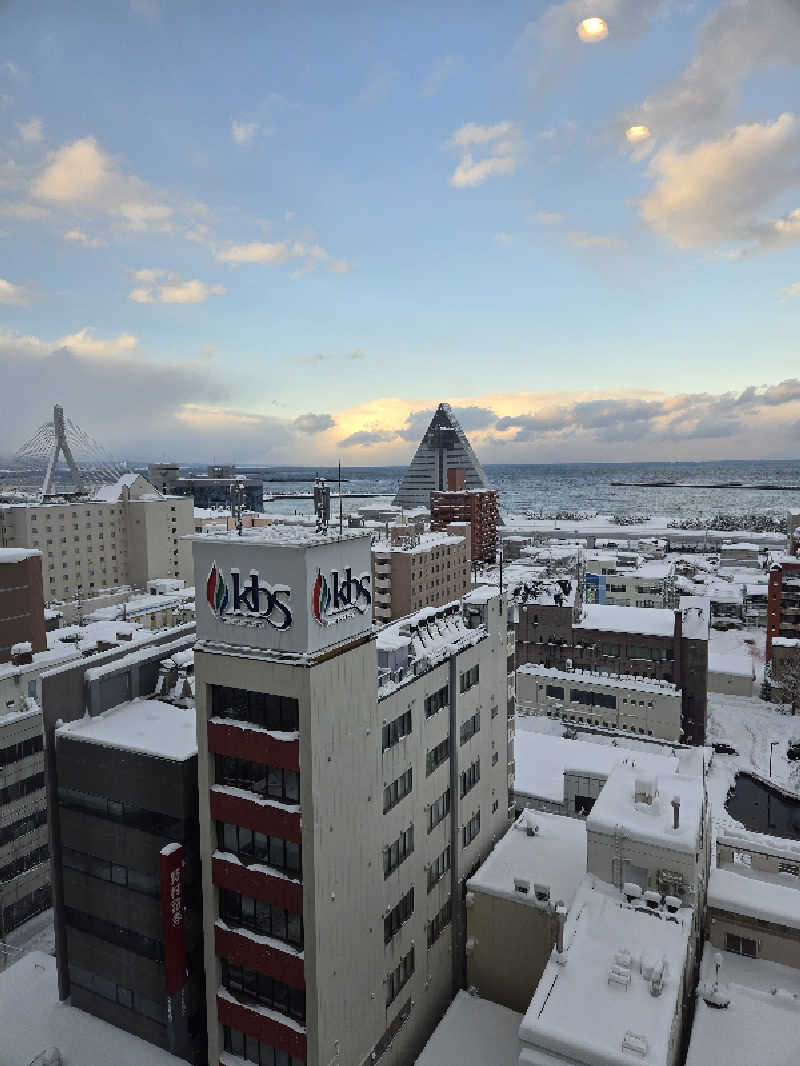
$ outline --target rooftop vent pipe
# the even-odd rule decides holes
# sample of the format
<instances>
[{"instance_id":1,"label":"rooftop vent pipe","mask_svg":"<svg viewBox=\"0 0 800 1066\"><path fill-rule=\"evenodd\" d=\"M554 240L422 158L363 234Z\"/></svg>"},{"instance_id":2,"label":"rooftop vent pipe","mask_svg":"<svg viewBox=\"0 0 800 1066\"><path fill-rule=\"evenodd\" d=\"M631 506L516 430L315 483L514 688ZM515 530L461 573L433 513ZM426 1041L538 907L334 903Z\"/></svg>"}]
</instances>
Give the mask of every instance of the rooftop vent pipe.
<instances>
[{"instance_id":1,"label":"rooftop vent pipe","mask_svg":"<svg viewBox=\"0 0 800 1066\"><path fill-rule=\"evenodd\" d=\"M678 796L674 796L671 801L671 803L673 810L673 829L678 830L680 826L680 799Z\"/></svg>"},{"instance_id":2,"label":"rooftop vent pipe","mask_svg":"<svg viewBox=\"0 0 800 1066\"><path fill-rule=\"evenodd\" d=\"M559 900L556 904L555 908L556 928L556 950L559 955L563 955L564 951L564 932L567 910L563 900Z\"/></svg>"}]
</instances>

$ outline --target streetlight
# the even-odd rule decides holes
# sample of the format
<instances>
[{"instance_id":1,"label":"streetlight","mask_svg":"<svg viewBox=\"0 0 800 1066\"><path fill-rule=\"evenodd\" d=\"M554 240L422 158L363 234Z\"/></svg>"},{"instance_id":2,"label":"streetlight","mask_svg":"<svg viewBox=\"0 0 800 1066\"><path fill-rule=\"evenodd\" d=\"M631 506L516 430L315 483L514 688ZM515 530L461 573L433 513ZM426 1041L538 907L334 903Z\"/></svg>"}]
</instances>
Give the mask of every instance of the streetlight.
<instances>
[{"instance_id":1,"label":"streetlight","mask_svg":"<svg viewBox=\"0 0 800 1066\"><path fill-rule=\"evenodd\" d=\"M767 797L768 795L768 829L772 828L771 813L771 798L772 758L773 748L778 745L781 741L771 741L770 745L769 772L770 783L768 786Z\"/></svg>"}]
</instances>

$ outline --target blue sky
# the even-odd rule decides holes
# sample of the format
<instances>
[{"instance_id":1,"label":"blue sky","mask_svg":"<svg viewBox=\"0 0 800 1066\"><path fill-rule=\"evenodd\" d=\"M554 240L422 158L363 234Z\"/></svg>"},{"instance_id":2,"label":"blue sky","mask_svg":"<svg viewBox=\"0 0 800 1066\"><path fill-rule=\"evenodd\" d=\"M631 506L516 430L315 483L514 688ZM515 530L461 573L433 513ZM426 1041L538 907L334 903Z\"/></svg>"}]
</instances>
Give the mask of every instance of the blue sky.
<instances>
[{"instance_id":1,"label":"blue sky","mask_svg":"<svg viewBox=\"0 0 800 1066\"><path fill-rule=\"evenodd\" d=\"M453 403L485 461L793 456L800 440L800 114L800 4L795 0L620 0L476 4L242 3L228 6L182 0L85 0L77 4L0 2L0 365L2 369L0 452L12 452L60 400L72 417L114 452L145 458L231 458L242 462L405 463L430 410L443 398ZM582 42L575 28L587 16L605 19L607 34Z\"/></svg>"}]
</instances>

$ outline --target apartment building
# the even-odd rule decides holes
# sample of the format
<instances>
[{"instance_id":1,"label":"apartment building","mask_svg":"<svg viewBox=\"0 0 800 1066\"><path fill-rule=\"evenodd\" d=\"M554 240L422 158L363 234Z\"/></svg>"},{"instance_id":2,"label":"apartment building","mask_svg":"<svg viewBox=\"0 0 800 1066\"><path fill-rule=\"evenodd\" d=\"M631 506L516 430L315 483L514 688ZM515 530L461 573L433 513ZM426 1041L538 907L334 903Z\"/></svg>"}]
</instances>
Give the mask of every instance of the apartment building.
<instances>
[{"instance_id":1,"label":"apartment building","mask_svg":"<svg viewBox=\"0 0 800 1066\"><path fill-rule=\"evenodd\" d=\"M26 700L24 710L0 713L0 939L34 914L50 906L50 873L41 710L33 700Z\"/></svg>"},{"instance_id":2,"label":"apartment building","mask_svg":"<svg viewBox=\"0 0 800 1066\"><path fill-rule=\"evenodd\" d=\"M46 601L90 597L101 589L127 584L143 589L150 578L173 577L189 580L191 576L191 553L189 545L180 539L194 530L193 505L191 498L164 496L139 475L131 474L97 491L92 498L68 498L61 501L27 505L0 505L0 546L38 549L42 554L43 593Z\"/></svg>"},{"instance_id":3,"label":"apartment building","mask_svg":"<svg viewBox=\"0 0 800 1066\"><path fill-rule=\"evenodd\" d=\"M519 604L516 628L516 664L535 663L561 670L576 668L666 681L681 689L681 736L685 742L699 745L705 743L706 727L709 617L705 608L696 605L674 610L589 604L577 609L569 604Z\"/></svg>"},{"instance_id":4,"label":"apartment building","mask_svg":"<svg viewBox=\"0 0 800 1066\"><path fill-rule=\"evenodd\" d=\"M488 488L466 490L465 470L452 468L447 470L447 490L430 492L431 530L444 530L452 523L469 523L471 539L471 554L473 559L494 563L496 561L498 516L497 491Z\"/></svg>"},{"instance_id":5,"label":"apartment building","mask_svg":"<svg viewBox=\"0 0 800 1066\"><path fill-rule=\"evenodd\" d=\"M206 1063L206 1049L197 796L196 724L194 710L152 698L127 702L55 729L56 770L58 781L57 823L59 845L54 855L61 883L56 918L64 947L58 964L69 982L71 1003L192 1063Z\"/></svg>"},{"instance_id":6,"label":"apartment building","mask_svg":"<svg viewBox=\"0 0 800 1066\"><path fill-rule=\"evenodd\" d=\"M766 659L771 659L773 638L782 637L791 639L800 638L800 558L795 556L784 556L770 567L767 600Z\"/></svg>"},{"instance_id":7,"label":"apartment building","mask_svg":"<svg viewBox=\"0 0 800 1066\"><path fill-rule=\"evenodd\" d=\"M249 474L238 474L236 466L231 464L208 466L205 474L197 473L186 473L181 475L179 465L175 463L150 464L148 471L148 480L164 495L191 496L195 506L201 508L231 508L233 486L243 489L243 505L248 511L263 512L263 478Z\"/></svg>"},{"instance_id":8,"label":"apartment building","mask_svg":"<svg viewBox=\"0 0 800 1066\"><path fill-rule=\"evenodd\" d=\"M388 540L382 539L372 544L372 609L375 622L385 623L425 607L441 605L459 599L469 591L471 580L470 532L459 526L437 533L418 533L414 526L393 526Z\"/></svg>"},{"instance_id":9,"label":"apartment building","mask_svg":"<svg viewBox=\"0 0 800 1066\"><path fill-rule=\"evenodd\" d=\"M413 1061L464 979L464 882L507 825L509 739L505 603L498 591L440 608L428 608L381 630L376 639L371 626L370 538L361 530L346 530L342 536L295 527L194 538L198 639L195 649L209 1062L220 1062L226 1054L257 1063L326 1066L330 1063L401 1065Z\"/></svg>"},{"instance_id":10,"label":"apartment building","mask_svg":"<svg viewBox=\"0 0 800 1066\"><path fill-rule=\"evenodd\" d=\"M27 653L43 651L47 647L42 586L42 555L37 549L0 548L0 664L7 662L12 658L12 650L17 646L23 646Z\"/></svg>"},{"instance_id":11,"label":"apartment building","mask_svg":"<svg viewBox=\"0 0 800 1066\"><path fill-rule=\"evenodd\" d=\"M624 566L616 555L610 555L605 565L600 565L603 560L595 555L586 559L585 588L585 599L587 603L597 603L629 607L656 608L672 608L678 605L678 595L675 583L674 564L662 559L638 560L631 566Z\"/></svg>"},{"instance_id":12,"label":"apartment building","mask_svg":"<svg viewBox=\"0 0 800 1066\"><path fill-rule=\"evenodd\" d=\"M520 713L540 715L558 719L566 723L629 732L675 742L681 739L681 690L671 682L654 678L640 678L630 675L615 676L606 671L549 668L540 664L525 664L517 670L517 706Z\"/></svg>"}]
</instances>

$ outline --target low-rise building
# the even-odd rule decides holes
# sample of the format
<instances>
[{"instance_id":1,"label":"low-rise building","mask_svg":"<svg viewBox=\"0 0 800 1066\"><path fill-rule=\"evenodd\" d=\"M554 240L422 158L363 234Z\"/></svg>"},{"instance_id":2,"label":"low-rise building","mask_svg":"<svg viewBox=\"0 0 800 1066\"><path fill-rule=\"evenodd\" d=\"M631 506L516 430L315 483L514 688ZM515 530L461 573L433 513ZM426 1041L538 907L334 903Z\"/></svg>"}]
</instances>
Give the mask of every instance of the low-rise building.
<instances>
[{"instance_id":1,"label":"low-rise building","mask_svg":"<svg viewBox=\"0 0 800 1066\"><path fill-rule=\"evenodd\" d=\"M755 670L752 656L745 650L744 652L709 652L708 673L708 691L747 697L752 697L755 677Z\"/></svg>"},{"instance_id":2,"label":"low-rise building","mask_svg":"<svg viewBox=\"0 0 800 1066\"><path fill-rule=\"evenodd\" d=\"M460 529L450 528L442 532L417 533L413 526L390 527L390 538L373 542L371 555L373 619L381 623L389 622L426 607L437 607L461 598L469 591L471 562L469 537L460 534Z\"/></svg>"},{"instance_id":3,"label":"low-rise building","mask_svg":"<svg viewBox=\"0 0 800 1066\"><path fill-rule=\"evenodd\" d=\"M771 645L774 637L800 638L800 558L792 556L785 556L772 565L769 572L766 643L766 659L771 659Z\"/></svg>"},{"instance_id":4,"label":"low-rise building","mask_svg":"<svg viewBox=\"0 0 800 1066\"><path fill-rule=\"evenodd\" d=\"M630 607L653 608L672 608L677 606L677 595L674 564L664 559L643 560L637 555L631 558L621 553L609 554L603 565L599 565L601 559L596 554L586 558L585 589L586 602Z\"/></svg>"},{"instance_id":5,"label":"low-rise building","mask_svg":"<svg viewBox=\"0 0 800 1066\"><path fill-rule=\"evenodd\" d=\"M24 645L27 653L41 652L47 647L42 582L42 553L35 549L13 548L0 548L0 664L7 662L12 658L13 650Z\"/></svg>"},{"instance_id":6,"label":"low-rise building","mask_svg":"<svg viewBox=\"0 0 800 1066\"><path fill-rule=\"evenodd\" d=\"M263 512L263 477L251 474L239 474L234 464L208 466L205 473L185 473L181 475L179 465L174 463L150 464L148 471L148 479L164 495L193 497L195 507L201 508L231 508L233 487L243 490L243 505L248 511Z\"/></svg>"},{"instance_id":7,"label":"low-rise building","mask_svg":"<svg viewBox=\"0 0 800 1066\"><path fill-rule=\"evenodd\" d=\"M518 1066L519 1048L518 1032L522 1015L486 999L462 990L456 996L417 1060L414 1066L509 1066Z\"/></svg>"},{"instance_id":8,"label":"low-rise building","mask_svg":"<svg viewBox=\"0 0 800 1066\"><path fill-rule=\"evenodd\" d=\"M756 569L760 568L760 555L764 550L763 546L753 543L741 542L724 543L719 546L719 563L721 568L740 568L744 567Z\"/></svg>"}]
</instances>

